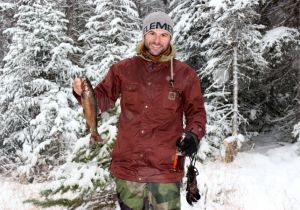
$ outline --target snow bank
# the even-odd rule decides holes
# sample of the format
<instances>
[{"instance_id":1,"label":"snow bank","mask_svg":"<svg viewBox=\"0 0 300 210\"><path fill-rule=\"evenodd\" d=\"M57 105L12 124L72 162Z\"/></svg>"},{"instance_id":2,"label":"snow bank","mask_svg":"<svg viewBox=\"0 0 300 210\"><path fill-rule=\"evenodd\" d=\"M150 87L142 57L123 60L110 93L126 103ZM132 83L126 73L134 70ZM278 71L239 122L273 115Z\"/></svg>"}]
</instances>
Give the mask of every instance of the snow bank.
<instances>
[{"instance_id":1,"label":"snow bank","mask_svg":"<svg viewBox=\"0 0 300 210\"><path fill-rule=\"evenodd\" d=\"M247 153L240 153L232 164L225 164L218 161L213 163L199 164L197 167L199 171L198 181L198 185L202 194L201 202L194 207L190 209L183 196L182 199L184 209L229 210L265 210L269 209L276 210L281 210L285 209L294 210L299 209L300 203L300 179L299 175L300 171L300 161L299 150L300 144L296 145L289 145L269 150L264 154L257 153L254 151Z\"/></svg>"},{"instance_id":2,"label":"snow bank","mask_svg":"<svg viewBox=\"0 0 300 210\"><path fill-rule=\"evenodd\" d=\"M36 207L28 203L24 204L23 201L31 198L35 198L38 197L39 193L43 186L43 184L32 184L28 185L16 183L9 180L8 179L0 178L1 179L0 192L0 209L3 210L41 210L43 209L41 208ZM58 207L54 207L52 208L48 208L42 210L44 210L62 210L63 208Z\"/></svg>"},{"instance_id":3,"label":"snow bank","mask_svg":"<svg viewBox=\"0 0 300 210\"><path fill-rule=\"evenodd\" d=\"M291 210L295 210L299 209L300 203L300 148L300 144L287 145L265 150L262 154L262 150L256 150L246 153L239 153L234 162L230 164L226 164L220 161L204 163L204 164L197 163L199 174L197 177L198 185L202 196L201 200L192 207L185 201L185 192L183 189L181 200L182 206L182 210L198 210L200 209L211 210L281 210L286 209ZM0 209L11 210L36 210L40 209L28 204L23 204L22 201L26 199L38 196L38 192L45 185L41 184L22 185L2 179L2 183L0 186ZM49 208L49 210L59 210L64 208Z\"/></svg>"}]
</instances>

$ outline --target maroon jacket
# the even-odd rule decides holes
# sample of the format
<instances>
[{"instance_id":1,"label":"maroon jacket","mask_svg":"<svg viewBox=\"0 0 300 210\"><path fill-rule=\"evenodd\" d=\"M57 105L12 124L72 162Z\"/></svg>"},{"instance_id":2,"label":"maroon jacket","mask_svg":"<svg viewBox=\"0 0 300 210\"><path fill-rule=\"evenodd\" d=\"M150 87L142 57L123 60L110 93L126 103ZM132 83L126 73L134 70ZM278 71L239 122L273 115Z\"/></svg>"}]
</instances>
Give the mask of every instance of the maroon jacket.
<instances>
[{"instance_id":1,"label":"maroon jacket","mask_svg":"<svg viewBox=\"0 0 300 210\"><path fill-rule=\"evenodd\" d=\"M121 112L118 125L118 133L116 142L113 149L112 156L111 172L115 177L126 180L141 182L160 182L164 183L181 181L184 172L171 172L172 164L176 151L176 140L181 137L184 130L193 131L200 139L205 133L206 113L204 107L204 101L201 93L200 82L194 70L187 65L177 60L173 59L174 79L174 88L172 88L170 81L170 61L153 63L137 56L113 64L107 75L103 81L94 88L99 107L102 112L112 107L117 99L121 96ZM185 116L185 128L183 128L183 116Z\"/></svg>"}]
</instances>

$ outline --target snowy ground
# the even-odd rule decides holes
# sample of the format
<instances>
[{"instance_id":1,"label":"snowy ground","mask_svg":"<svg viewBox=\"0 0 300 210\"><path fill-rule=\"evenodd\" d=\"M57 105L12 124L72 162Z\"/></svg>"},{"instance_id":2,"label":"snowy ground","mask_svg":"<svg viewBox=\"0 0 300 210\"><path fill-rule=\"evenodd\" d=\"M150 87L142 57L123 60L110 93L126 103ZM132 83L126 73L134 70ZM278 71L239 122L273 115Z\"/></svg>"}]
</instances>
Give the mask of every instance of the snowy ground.
<instances>
[{"instance_id":1,"label":"snowy ground","mask_svg":"<svg viewBox=\"0 0 300 210\"><path fill-rule=\"evenodd\" d=\"M256 138L257 143L255 149L248 152L239 153L235 161L231 164L226 164L220 161L206 163L197 165L199 172L198 183L202 196L201 200L192 207L187 204L185 200L185 192L182 192L182 210L279 210L300 210L300 144L279 144L274 141L275 136L270 137L261 135ZM23 185L11 182L2 178L0 188L0 210L35 210L40 209L27 204L23 204L22 200L32 197L36 197L43 184ZM51 208L51 210L60 210L63 208Z\"/></svg>"},{"instance_id":2,"label":"snowy ground","mask_svg":"<svg viewBox=\"0 0 300 210\"><path fill-rule=\"evenodd\" d=\"M39 191L42 187L42 184L38 184L24 185L10 181L7 179L2 178L1 180L0 191L0 210L40 210L43 208L38 208L33 206L29 204L24 204L23 201L30 198L35 198L39 195ZM49 208L46 210L62 210L62 208Z\"/></svg>"},{"instance_id":3,"label":"snowy ground","mask_svg":"<svg viewBox=\"0 0 300 210\"><path fill-rule=\"evenodd\" d=\"M198 182L201 188L203 196L202 202L198 204L196 208L189 208L186 204L183 209L188 209L225 210L300 210L300 150L300 144L297 145L288 145L275 148L271 144L269 151L265 145L265 154L260 147L257 152L256 150L246 153L240 153L234 163L230 164L226 164L219 162L209 163L205 165L199 165L199 175Z\"/></svg>"}]
</instances>

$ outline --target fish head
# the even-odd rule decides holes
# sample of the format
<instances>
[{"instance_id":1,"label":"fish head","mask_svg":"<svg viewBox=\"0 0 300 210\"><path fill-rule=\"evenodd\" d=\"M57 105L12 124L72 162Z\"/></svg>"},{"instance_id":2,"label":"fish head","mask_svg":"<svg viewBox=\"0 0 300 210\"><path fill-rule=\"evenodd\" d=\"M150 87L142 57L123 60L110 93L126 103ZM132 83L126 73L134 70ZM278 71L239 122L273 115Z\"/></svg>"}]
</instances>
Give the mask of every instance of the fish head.
<instances>
[{"instance_id":1,"label":"fish head","mask_svg":"<svg viewBox=\"0 0 300 210\"><path fill-rule=\"evenodd\" d=\"M90 91L88 90L92 89L91 83L90 82L88 78L84 78L86 79L82 80L81 87L83 92Z\"/></svg>"}]
</instances>

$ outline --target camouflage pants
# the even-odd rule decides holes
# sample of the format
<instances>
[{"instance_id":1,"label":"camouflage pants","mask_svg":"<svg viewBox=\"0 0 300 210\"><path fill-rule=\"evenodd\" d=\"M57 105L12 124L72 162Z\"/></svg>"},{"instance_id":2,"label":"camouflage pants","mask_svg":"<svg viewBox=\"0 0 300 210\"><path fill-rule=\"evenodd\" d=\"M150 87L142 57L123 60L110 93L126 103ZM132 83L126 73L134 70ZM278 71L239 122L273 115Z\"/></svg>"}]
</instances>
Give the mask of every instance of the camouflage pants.
<instances>
[{"instance_id":1,"label":"camouflage pants","mask_svg":"<svg viewBox=\"0 0 300 210\"><path fill-rule=\"evenodd\" d=\"M121 210L180 210L180 183L142 183L127 181L119 179L116 179L116 185L118 198Z\"/></svg>"}]
</instances>

